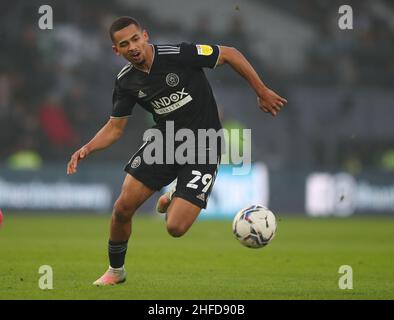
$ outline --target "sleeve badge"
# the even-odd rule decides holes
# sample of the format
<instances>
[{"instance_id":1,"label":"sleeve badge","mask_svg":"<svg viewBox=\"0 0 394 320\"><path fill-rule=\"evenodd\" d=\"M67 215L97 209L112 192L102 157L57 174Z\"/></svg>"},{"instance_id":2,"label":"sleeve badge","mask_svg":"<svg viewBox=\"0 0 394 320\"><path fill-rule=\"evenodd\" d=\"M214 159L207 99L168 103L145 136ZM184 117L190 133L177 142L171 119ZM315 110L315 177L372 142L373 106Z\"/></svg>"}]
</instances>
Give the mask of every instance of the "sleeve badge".
<instances>
[{"instance_id":1,"label":"sleeve badge","mask_svg":"<svg viewBox=\"0 0 394 320\"><path fill-rule=\"evenodd\" d=\"M213 53L213 48L211 46L207 45L205 45L197 44L196 46L198 55L209 56Z\"/></svg>"}]
</instances>

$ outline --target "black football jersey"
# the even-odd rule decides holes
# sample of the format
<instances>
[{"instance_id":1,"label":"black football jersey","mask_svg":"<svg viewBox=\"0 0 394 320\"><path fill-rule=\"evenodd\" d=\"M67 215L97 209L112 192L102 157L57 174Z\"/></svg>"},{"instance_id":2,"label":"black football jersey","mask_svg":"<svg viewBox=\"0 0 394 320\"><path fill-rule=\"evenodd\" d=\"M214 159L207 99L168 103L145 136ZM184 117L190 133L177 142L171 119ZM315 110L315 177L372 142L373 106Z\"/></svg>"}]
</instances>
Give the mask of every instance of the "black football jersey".
<instances>
[{"instance_id":1,"label":"black football jersey","mask_svg":"<svg viewBox=\"0 0 394 320\"><path fill-rule=\"evenodd\" d=\"M219 47L215 45L205 45L183 43L176 45L153 45L154 51L153 62L149 73L141 71L129 63L121 70L117 76L113 93L113 108L111 117L130 117L134 107L137 103L143 108L152 114L156 123L154 127L165 133L166 121L174 121L175 129L187 128L195 131L199 129L221 129L216 102L210 85L203 71L203 67L212 68L216 67L219 57Z\"/></svg>"}]
</instances>

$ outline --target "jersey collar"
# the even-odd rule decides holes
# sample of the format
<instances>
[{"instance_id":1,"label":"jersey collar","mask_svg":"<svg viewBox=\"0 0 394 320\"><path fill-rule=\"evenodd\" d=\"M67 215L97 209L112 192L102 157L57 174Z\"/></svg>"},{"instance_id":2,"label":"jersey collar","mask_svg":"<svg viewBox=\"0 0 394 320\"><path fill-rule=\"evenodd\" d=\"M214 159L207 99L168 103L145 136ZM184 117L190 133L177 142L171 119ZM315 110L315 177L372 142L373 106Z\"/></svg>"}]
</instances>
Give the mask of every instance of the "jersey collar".
<instances>
[{"instance_id":1,"label":"jersey collar","mask_svg":"<svg viewBox=\"0 0 394 320\"><path fill-rule=\"evenodd\" d=\"M152 48L153 53L152 62L150 67L148 71L144 71L140 69L135 66L133 67L137 70L145 74L149 75L152 69L155 59L155 55L156 55L155 51L155 46L153 44L149 44Z\"/></svg>"}]
</instances>

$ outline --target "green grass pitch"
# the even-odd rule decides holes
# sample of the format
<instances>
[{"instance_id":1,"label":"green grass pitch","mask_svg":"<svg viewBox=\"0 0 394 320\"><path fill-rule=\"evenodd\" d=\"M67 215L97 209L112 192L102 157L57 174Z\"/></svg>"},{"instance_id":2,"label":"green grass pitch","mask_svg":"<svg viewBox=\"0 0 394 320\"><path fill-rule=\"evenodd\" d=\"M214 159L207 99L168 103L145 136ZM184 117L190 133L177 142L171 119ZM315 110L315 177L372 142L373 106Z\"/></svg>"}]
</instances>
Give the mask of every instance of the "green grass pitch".
<instances>
[{"instance_id":1,"label":"green grass pitch","mask_svg":"<svg viewBox=\"0 0 394 320\"><path fill-rule=\"evenodd\" d=\"M198 221L184 237L172 238L167 234L163 219L150 217L135 217L133 235L129 245L126 262L128 277L126 283L111 287L96 287L91 284L108 268L107 245L109 215L17 215L7 214L0 230L0 299L204 299L251 299L255 300L276 299L394 299L394 219L379 217L374 218L320 219L280 216L276 238L264 249L251 249L241 246L232 235L231 221ZM53 290L41 290L38 286L40 275L37 271L41 265L50 265L53 269ZM341 276L338 272L340 265L350 265L353 270L353 290L339 290L338 281Z\"/></svg>"}]
</instances>

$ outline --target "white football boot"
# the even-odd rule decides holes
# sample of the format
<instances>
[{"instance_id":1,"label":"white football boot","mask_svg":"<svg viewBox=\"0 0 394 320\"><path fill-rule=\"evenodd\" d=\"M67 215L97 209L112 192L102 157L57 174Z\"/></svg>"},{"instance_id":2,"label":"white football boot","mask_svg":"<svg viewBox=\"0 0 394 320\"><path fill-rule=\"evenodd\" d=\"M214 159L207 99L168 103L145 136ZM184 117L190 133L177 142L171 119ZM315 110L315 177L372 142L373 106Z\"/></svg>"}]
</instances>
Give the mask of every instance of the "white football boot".
<instances>
[{"instance_id":1,"label":"white football boot","mask_svg":"<svg viewBox=\"0 0 394 320\"><path fill-rule=\"evenodd\" d=\"M120 268L115 268L109 267L107 271L98 279L93 283L93 285L100 286L105 286L118 284L122 283L126 281L126 271L124 267L124 266Z\"/></svg>"}]
</instances>

